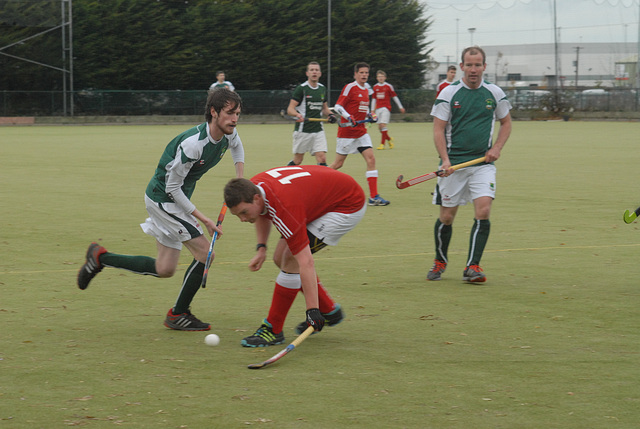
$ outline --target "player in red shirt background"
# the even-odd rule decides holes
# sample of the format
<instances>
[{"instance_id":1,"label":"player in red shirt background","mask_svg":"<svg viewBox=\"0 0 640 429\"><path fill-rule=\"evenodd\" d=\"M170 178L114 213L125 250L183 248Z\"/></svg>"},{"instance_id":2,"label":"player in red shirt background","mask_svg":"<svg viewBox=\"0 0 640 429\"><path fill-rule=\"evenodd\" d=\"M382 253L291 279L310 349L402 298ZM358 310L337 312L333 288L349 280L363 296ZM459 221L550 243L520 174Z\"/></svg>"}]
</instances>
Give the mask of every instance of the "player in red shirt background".
<instances>
[{"instance_id":1,"label":"player in red shirt background","mask_svg":"<svg viewBox=\"0 0 640 429\"><path fill-rule=\"evenodd\" d=\"M457 70L455 65L450 65L447 69L446 79L440 83L438 84L437 89L436 98L443 89L448 86L455 81L456 74Z\"/></svg>"},{"instance_id":2,"label":"player in red shirt background","mask_svg":"<svg viewBox=\"0 0 640 429\"><path fill-rule=\"evenodd\" d=\"M242 221L255 224L257 237L256 254L249 263L250 270L257 271L261 268L266 258L266 246L272 224L281 235L272 259L281 270L276 280L272 301L267 318L253 335L243 339L241 344L246 347L262 347L284 343L283 326L289 310L300 290L304 293L306 308L306 321L299 324L295 329L300 335L309 325L320 331L326 322L330 327L339 323L345 318L341 306L333 301L320 281L316 273L313 254L329 245L336 245L342 236L354 228L364 216L366 209L366 197L360 185L349 175L321 166L306 165L275 168L258 174L251 179L235 179L228 182L224 190L225 201L230 211Z\"/></svg>"},{"instance_id":3,"label":"player in red shirt background","mask_svg":"<svg viewBox=\"0 0 640 429\"><path fill-rule=\"evenodd\" d=\"M382 70L377 70L376 77L378 83L373 86L373 97L370 109L376 113L378 125L381 135L381 145L376 149L380 150L384 149L386 141L389 141L389 148L392 149L394 147L393 138L388 135L388 124L390 121L391 105L390 101L393 99L402 114L406 112L392 85L386 82L387 74Z\"/></svg>"},{"instance_id":4,"label":"player in red shirt background","mask_svg":"<svg viewBox=\"0 0 640 429\"><path fill-rule=\"evenodd\" d=\"M369 188L369 195L368 204L374 206L385 206L390 203L378 194L377 184L378 176L371 140L364 123L355 125L356 122L366 119L369 114L369 102L370 90L367 86L370 66L366 63L362 62L356 64L354 68L354 82L345 85L334 107L334 111L341 116L341 124L351 124L351 127L339 126L336 144L336 157L330 167L337 170L342 167L349 154L361 153L366 163L366 176Z\"/></svg>"}]
</instances>

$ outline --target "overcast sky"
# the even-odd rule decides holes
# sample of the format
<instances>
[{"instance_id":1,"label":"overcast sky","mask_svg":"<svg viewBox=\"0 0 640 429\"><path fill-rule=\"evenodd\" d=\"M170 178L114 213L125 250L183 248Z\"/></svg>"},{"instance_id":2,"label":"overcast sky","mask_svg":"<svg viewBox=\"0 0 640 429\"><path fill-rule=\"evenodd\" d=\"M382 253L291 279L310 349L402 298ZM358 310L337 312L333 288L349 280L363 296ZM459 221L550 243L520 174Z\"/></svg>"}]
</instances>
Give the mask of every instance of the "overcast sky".
<instances>
[{"instance_id":1,"label":"overcast sky","mask_svg":"<svg viewBox=\"0 0 640 429\"><path fill-rule=\"evenodd\" d=\"M433 56L437 62L453 61L454 55L459 63L458 54L473 41L474 45L485 46L536 43L554 43L553 20L554 0L421 0L427 7L427 14L432 20L431 30L428 34L428 40L432 40ZM560 42L574 44L600 42L636 43L638 39L639 11L639 0L555 0L557 25L560 29ZM468 28L476 28L472 36Z\"/></svg>"}]
</instances>

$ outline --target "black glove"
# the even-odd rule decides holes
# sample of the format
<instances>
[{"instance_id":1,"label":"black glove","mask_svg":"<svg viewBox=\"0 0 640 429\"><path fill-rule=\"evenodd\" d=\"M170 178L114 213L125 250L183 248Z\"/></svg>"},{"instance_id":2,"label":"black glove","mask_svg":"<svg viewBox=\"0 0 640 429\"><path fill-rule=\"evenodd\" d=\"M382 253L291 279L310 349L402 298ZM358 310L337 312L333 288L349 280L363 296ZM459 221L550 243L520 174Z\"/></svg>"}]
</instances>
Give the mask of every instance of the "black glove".
<instances>
[{"instance_id":1,"label":"black glove","mask_svg":"<svg viewBox=\"0 0 640 429\"><path fill-rule=\"evenodd\" d=\"M325 319L318 308L313 308L306 311L306 321L309 326L313 326L315 331L321 331L324 326Z\"/></svg>"},{"instance_id":2,"label":"black glove","mask_svg":"<svg viewBox=\"0 0 640 429\"><path fill-rule=\"evenodd\" d=\"M337 119L335 115L331 114L330 113L327 117L329 123L333 124L337 122Z\"/></svg>"}]
</instances>

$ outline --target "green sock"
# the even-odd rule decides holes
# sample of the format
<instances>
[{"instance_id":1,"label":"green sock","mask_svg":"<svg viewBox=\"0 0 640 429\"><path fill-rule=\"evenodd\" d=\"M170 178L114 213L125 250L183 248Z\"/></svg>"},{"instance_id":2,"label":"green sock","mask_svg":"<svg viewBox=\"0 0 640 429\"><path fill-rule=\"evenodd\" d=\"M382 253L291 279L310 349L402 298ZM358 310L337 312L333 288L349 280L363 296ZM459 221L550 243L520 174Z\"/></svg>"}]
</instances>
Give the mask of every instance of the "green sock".
<instances>
[{"instance_id":1,"label":"green sock","mask_svg":"<svg viewBox=\"0 0 640 429\"><path fill-rule=\"evenodd\" d=\"M153 258L146 256L138 256L122 255L108 252L101 255L99 259L100 263L106 266L124 269L128 270L137 274L157 276L157 273L155 264L156 260Z\"/></svg>"},{"instance_id":2,"label":"green sock","mask_svg":"<svg viewBox=\"0 0 640 429\"><path fill-rule=\"evenodd\" d=\"M179 295L173 310L173 314L179 314L187 312L192 301L196 293L200 289L204 270L205 264L201 263L194 259L190 266L188 268L185 274L182 288Z\"/></svg>"},{"instance_id":3,"label":"green sock","mask_svg":"<svg viewBox=\"0 0 640 429\"><path fill-rule=\"evenodd\" d=\"M452 225L446 225L441 222L440 219L437 219L434 229L436 255L435 259L446 262L448 261L447 257L448 249L452 235Z\"/></svg>"},{"instance_id":4,"label":"green sock","mask_svg":"<svg viewBox=\"0 0 640 429\"><path fill-rule=\"evenodd\" d=\"M471 230L469 252L468 257L467 266L474 265L479 265L485 247L489 237L490 229L490 220L480 220L474 219L474 223Z\"/></svg>"}]
</instances>

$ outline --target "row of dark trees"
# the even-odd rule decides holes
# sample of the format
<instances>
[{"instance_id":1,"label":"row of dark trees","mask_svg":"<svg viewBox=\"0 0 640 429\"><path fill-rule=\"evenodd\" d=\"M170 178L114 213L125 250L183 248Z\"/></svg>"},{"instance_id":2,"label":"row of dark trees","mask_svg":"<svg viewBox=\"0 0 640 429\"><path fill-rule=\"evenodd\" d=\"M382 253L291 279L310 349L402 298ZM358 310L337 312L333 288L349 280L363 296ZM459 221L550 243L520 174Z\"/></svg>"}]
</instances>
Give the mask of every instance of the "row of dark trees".
<instances>
[{"instance_id":1,"label":"row of dark trees","mask_svg":"<svg viewBox=\"0 0 640 429\"><path fill-rule=\"evenodd\" d=\"M183 90L206 89L214 81L216 70L224 70L237 89L248 90L287 89L305 80L304 69L309 61L319 61L326 75L328 44L328 0L72 0L74 89L156 90L177 89ZM388 73L390 81L398 88L422 88L430 58L430 47L426 37L430 22L418 0L332 0L331 5L331 77L333 90L353 80L353 65L362 60L372 66L371 83L375 82L375 70L382 69ZM61 72L17 57L62 68L62 29L56 29L37 37L30 37L61 24L61 0L0 0L0 90L60 90L62 86Z\"/></svg>"}]
</instances>

